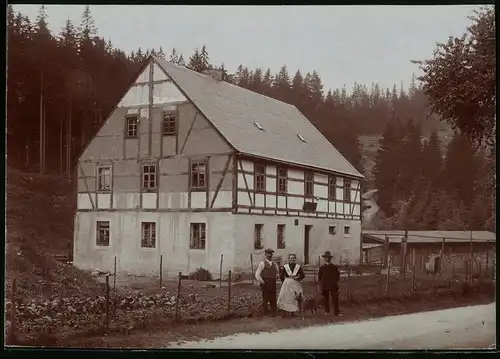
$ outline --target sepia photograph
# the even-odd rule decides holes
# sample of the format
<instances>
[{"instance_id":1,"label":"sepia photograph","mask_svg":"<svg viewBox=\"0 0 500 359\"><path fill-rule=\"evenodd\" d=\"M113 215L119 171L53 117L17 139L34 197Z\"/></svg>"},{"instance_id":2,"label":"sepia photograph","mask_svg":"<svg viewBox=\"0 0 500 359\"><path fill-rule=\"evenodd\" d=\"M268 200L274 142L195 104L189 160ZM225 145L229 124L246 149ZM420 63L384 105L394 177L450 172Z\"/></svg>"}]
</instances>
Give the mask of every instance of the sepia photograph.
<instances>
[{"instance_id":1,"label":"sepia photograph","mask_svg":"<svg viewBox=\"0 0 500 359\"><path fill-rule=\"evenodd\" d=\"M496 350L496 31L494 5L354 5L350 6L192 5L22 5L7 5L6 49L6 245L4 350L15 352L28 348L260 350L406 350Z\"/></svg>"}]
</instances>

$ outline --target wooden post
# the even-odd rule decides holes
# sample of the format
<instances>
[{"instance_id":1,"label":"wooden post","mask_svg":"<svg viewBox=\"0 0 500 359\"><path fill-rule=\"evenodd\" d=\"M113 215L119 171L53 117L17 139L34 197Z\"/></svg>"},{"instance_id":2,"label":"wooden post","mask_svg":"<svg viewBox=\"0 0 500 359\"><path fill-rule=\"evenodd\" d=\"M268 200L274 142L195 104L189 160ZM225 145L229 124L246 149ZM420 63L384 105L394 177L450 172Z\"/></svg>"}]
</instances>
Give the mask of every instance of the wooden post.
<instances>
[{"instance_id":1,"label":"wooden post","mask_svg":"<svg viewBox=\"0 0 500 359\"><path fill-rule=\"evenodd\" d=\"M445 242L445 238L442 239L442 240L439 257L439 266L438 271L439 269L438 276L438 281L440 281L443 267L444 260Z\"/></svg>"},{"instance_id":2,"label":"wooden post","mask_svg":"<svg viewBox=\"0 0 500 359\"><path fill-rule=\"evenodd\" d=\"M177 321L179 318L179 302L181 287L182 272L178 272L178 282L176 299L175 308L175 320Z\"/></svg>"},{"instance_id":3,"label":"wooden post","mask_svg":"<svg viewBox=\"0 0 500 359\"><path fill-rule=\"evenodd\" d=\"M161 253L160 258L160 265L159 274L160 290L162 287L162 261L163 263L162 258L163 257Z\"/></svg>"},{"instance_id":4,"label":"wooden post","mask_svg":"<svg viewBox=\"0 0 500 359\"><path fill-rule=\"evenodd\" d=\"M388 297L389 287L389 281L390 273L391 261L388 257L387 273L385 289L385 296Z\"/></svg>"},{"instance_id":5,"label":"wooden post","mask_svg":"<svg viewBox=\"0 0 500 359\"><path fill-rule=\"evenodd\" d=\"M350 292L349 294L350 288L349 286L350 282L349 284L350 276L350 267L348 263L347 268L347 275L346 292L346 297L347 301L349 298L349 296Z\"/></svg>"},{"instance_id":6,"label":"wooden post","mask_svg":"<svg viewBox=\"0 0 500 359\"><path fill-rule=\"evenodd\" d=\"M229 270L228 275L228 314L231 310L231 280L232 274L231 270Z\"/></svg>"},{"instance_id":7,"label":"wooden post","mask_svg":"<svg viewBox=\"0 0 500 359\"><path fill-rule=\"evenodd\" d=\"M434 270L432 274L433 286L433 293L436 293L436 279L435 281L436 274Z\"/></svg>"},{"instance_id":8,"label":"wooden post","mask_svg":"<svg viewBox=\"0 0 500 359\"><path fill-rule=\"evenodd\" d=\"M415 285L416 267L416 252L415 248L412 248L412 278L411 291L412 295L415 295Z\"/></svg>"},{"instance_id":9,"label":"wooden post","mask_svg":"<svg viewBox=\"0 0 500 359\"><path fill-rule=\"evenodd\" d=\"M384 259L383 257L384 264L384 268L388 268L389 256L389 236L387 235L385 236L384 247Z\"/></svg>"},{"instance_id":10,"label":"wooden post","mask_svg":"<svg viewBox=\"0 0 500 359\"><path fill-rule=\"evenodd\" d=\"M319 297L318 296L318 282L316 280L316 269L314 266L313 271L313 276L315 291L315 298Z\"/></svg>"},{"instance_id":11,"label":"wooden post","mask_svg":"<svg viewBox=\"0 0 500 359\"><path fill-rule=\"evenodd\" d=\"M109 329L109 323L110 319L109 310L109 294L110 290L109 285L109 275L106 275L105 279L106 289L105 297L106 299L106 303L105 322L105 331L107 332Z\"/></svg>"},{"instance_id":12,"label":"wooden post","mask_svg":"<svg viewBox=\"0 0 500 359\"><path fill-rule=\"evenodd\" d=\"M406 250L408 236L408 232L406 229L405 232L403 239L402 237L401 246L402 246L401 251L400 270L401 275L405 275L406 273L406 260L407 248Z\"/></svg>"},{"instance_id":13,"label":"wooden post","mask_svg":"<svg viewBox=\"0 0 500 359\"><path fill-rule=\"evenodd\" d=\"M9 334L9 344L11 345L15 345L16 343L16 305L17 287L16 278L14 278L12 282L11 299L10 308L11 306L10 316L11 326Z\"/></svg>"},{"instance_id":14,"label":"wooden post","mask_svg":"<svg viewBox=\"0 0 500 359\"><path fill-rule=\"evenodd\" d=\"M487 241L486 244L487 251L486 252L486 272L488 272L489 266L489 252L490 254L489 247L489 241Z\"/></svg>"},{"instance_id":15,"label":"wooden post","mask_svg":"<svg viewBox=\"0 0 500 359\"><path fill-rule=\"evenodd\" d=\"M254 284L255 278L254 272L253 259L253 255L254 254L250 253L250 257L251 269L252 285Z\"/></svg>"},{"instance_id":16,"label":"wooden post","mask_svg":"<svg viewBox=\"0 0 500 359\"><path fill-rule=\"evenodd\" d=\"M321 266L321 256L318 256L318 270Z\"/></svg>"},{"instance_id":17,"label":"wooden post","mask_svg":"<svg viewBox=\"0 0 500 359\"><path fill-rule=\"evenodd\" d=\"M222 276L223 260L223 254L221 254L220 264L219 283L220 287L222 287Z\"/></svg>"},{"instance_id":18,"label":"wooden post","mask_svg":"<svg viewBox=\"0 0 500 359\"><path fill-rule=\"evenodd\" d=\"M470 280L470 284L472 284L473 280L473 233L471 229L470 234L470 244L469 263L469 268L470 268L469 272Z\"/></svg>"},{"instance_id":19,"label":"wooden post","mask_svg":"<svg viewBox=\"0 0 500 359\"><path fill-rule=\"evenodd\" d=\"M114 270L113 287L113 294L116 298L116 284L117 264L117 258L115 255L114 260Z\"/></svg>"},{"instance_id":20,"label":"wooden post","mask_svg":"<svg viewBox=\"0 0 500 359\"><path fill-rule=\"evenodd\" d=\"M452 261L452 289L455 289L455 258L453 258Z\"/></svg>"}]
</instances>

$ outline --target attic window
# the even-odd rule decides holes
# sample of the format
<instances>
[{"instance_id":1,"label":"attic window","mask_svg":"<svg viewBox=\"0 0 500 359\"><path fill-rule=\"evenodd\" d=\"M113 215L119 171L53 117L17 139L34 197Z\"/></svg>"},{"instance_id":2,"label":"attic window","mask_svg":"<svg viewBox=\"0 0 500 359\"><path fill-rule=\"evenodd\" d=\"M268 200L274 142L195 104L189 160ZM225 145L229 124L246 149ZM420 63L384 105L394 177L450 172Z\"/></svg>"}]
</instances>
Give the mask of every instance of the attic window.
<instances>
[{"instance_id":1,"label":"attic window","mask_svg":"<svg viewBox=\"0 0 500 359\"><path fill-rule=\"evenodd\" d=\"M258 122L254 122L255 126L260 130L264 130L264 129Z\"/></svg>"},{"instance_id":2,"label":"attic window","mask_svg":"<svg viewBox=\"0 0 500 359\"><path fill-rule=\"evenodd\" d=\"M302 135L298 134L297 135L298 137L301 141L306 143L306 141L303 137Z\"/></svg>"}]
</instances>

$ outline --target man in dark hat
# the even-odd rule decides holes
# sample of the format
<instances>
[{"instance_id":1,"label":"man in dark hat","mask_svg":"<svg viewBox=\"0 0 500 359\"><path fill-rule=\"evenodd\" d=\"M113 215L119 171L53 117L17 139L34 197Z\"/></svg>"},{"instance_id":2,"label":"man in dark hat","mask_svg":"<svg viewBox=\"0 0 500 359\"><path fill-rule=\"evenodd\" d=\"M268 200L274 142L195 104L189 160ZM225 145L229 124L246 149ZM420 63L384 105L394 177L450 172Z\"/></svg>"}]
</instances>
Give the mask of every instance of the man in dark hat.
<instances>
[{"instance_id":1,"label":"man in dark hat","mask_svg":"<svg viewBox=\"0 0 500 359\"><path fill-rule=\"evenodd\" d=\"M268 305L269 302L271 308L271 312L272 316L276 316L277 308L277 302L276 285L277 277L279 270L277 263L272 260L274 250L269 248L265 250L265 259L259 263L255 276L256 280L260 283L260 287L262 292L263 304L263 310L264 314L269 314Z\"/></svg>"},{"instance_id":2,"label":"man in dark hat","mask_svg":"<svg viewBox=\"0 0 500 359\"><path fill-rule=\"evenodd\" d=\"M325 313L330 314L330 295L333 303L334 311L334 315L337 316L341 315L339 311L339 292L338 294L339 286L340 272L337 266L331 262L332 258L330 251L326 251L323 256L325 263L320 267L318 277L321 288L322 293L324 302Z\"/></svg>"}]
</instances>

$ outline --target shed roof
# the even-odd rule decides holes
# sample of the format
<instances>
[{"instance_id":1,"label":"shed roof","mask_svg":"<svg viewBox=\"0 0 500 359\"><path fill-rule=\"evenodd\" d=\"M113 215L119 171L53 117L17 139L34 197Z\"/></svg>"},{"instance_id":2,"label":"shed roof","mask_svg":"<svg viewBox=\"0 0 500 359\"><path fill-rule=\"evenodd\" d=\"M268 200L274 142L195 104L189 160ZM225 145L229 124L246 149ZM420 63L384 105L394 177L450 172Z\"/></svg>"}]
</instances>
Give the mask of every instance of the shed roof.
<instances>
[{"instance_id":1,"label":"shed roof","mask_svg":"<svg viewBox=\"0 0 500 359\"><path fill-rule=\"evenodd\" d=\"M153 58L157 63L180 89L238 152L245 154L339 173L361 178L363 177L295 106L274 99L223 81L218 81L208 75L202 74L157 58Z\"/></svg>"},{"instance_id":2,"label":"shed roof","mask_svg":"<svg viewBox=\"0 0 500 359\"><path fill-rule=\"evenodd\" d=\"M472 242L477 242L481 243L488 242L492 242L496 243L496 234L492 232L484 231L408 231L408 238L407 243L441 243L444 237L446 243L466 243L471 241L471 232L472 234ZM402 239L405 235L405 231L399 230L363 230L363 238L368 238L380 242L384 242L387 234L390 243L401 243Z\"/></svg>"}]
</instances>

